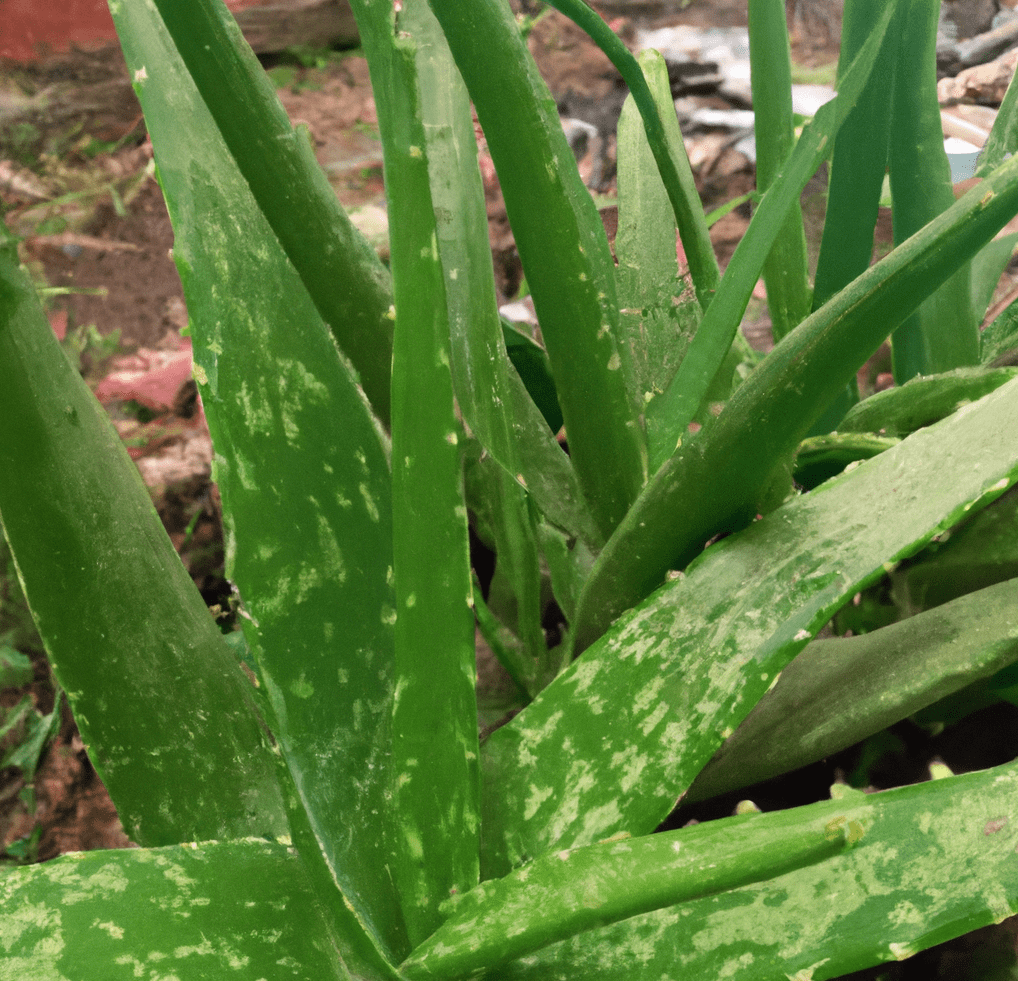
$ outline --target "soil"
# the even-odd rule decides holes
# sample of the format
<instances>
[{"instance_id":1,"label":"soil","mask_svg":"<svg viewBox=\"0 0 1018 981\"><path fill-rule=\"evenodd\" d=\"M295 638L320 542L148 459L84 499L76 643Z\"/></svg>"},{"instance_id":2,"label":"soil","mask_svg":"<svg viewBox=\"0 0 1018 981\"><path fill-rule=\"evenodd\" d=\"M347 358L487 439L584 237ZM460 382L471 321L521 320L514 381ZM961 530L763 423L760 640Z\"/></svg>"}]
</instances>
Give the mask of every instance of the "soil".
<instances>
[{"instance_id":1,"label":"soil","mask_svg":"<svg viewBox=\"0 0 1018 981\"><path fill-rule=\"evenodd\" d=\"M71 291L50 304L54 328L81 339L90 324L102 338L120 334L116 360L94 338L82 353L83 367L140 463L166 527L209 604L225 603L218 496L208 474L211 451L186 367L179 367L187 315L179 280L170 256L173 234L157 183L146 169L152 154L119 51L76 55L37 70L7 68L0 76L0 113L7 93L48 93L47 110L33 116L16 141L9 134L0 150L0 190L11 226L26 236L23 256L49 285ZM353 53L307 65L266 57L290 117L307 125L339 198L384 254L384 202L374 108L364 59ZM65 702L59 702L58 735L41 760L34 782L34 812L21 771L11 767L0 773L0 847L25 845L27 859L44 860L69 851L131 846L85 752ZM621 82L603 54L569 21L555 13L538 20L528 43L552 92L574 114L615 101ZM989 977L946 968L960 957L969 965L985 965L1015 949L1015 928L1011 925L974 934L915 974L897 965L857 975L861 978ZM794 58L814 67L836 60L841 10L837 0L791 3ZM726 150L700 169L698 189L708 209L754 188L755 175L745 156ZM667 14L654 5L640 9L641 25L744 26L745 0L697 0ZM481 159L489 190L489 224L501 298L513 297L522 274L493 172ZM846 756L814 771L762 787L755 800L766 809L824 796L836 768L850 769L854 761ZM54 711L54 689L40 644L29 639L21 648L32 653L34 682L0 693L0 705L8 707L29 693L40 715ZM710 232L723 268L748 225L747 205L716 223ZM901 755L886 778L908 783L930 762L929 745L911 746L903 735ZM935 749L957 771L988 763L971 762L972 737ZM769 345L769 322L759 303L744 327L753 344L764 349ZM734 801L675 816L677 823L729 813ZM77 211L51 209L47 201L69 191L82 194ZM1017 733L1015 713L978 728L980 732ZM1001 761L1018 756L1018 744L1013 739L992 749ZM610 197L614 190L610 145L609 165L597 191ZM481 670L493 688L505 683L485 658ZM603 12L625 36L626 24L609 1ZM15 594L5 608L18 609Z\"/></svg>"}]
</instances>

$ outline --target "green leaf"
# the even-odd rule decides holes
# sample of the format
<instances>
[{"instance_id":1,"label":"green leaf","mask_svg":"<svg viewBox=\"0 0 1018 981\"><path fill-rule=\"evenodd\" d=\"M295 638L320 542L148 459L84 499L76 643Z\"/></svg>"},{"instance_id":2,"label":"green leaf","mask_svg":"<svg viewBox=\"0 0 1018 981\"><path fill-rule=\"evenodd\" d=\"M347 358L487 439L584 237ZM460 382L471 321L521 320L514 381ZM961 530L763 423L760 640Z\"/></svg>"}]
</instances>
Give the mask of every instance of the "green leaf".
<instances>
[{"instance_id":1,"label":"green leaf","mask_svg":"<svg viewBox=\"0 0 1018 981\"><path fill-rule=\"evenodd\" d=\"M790 502L740 532L710 546L681 578L664 586L571 665L535 701L483 745L484 876L500 875L518 862L552 849L585 844L616 832L649 833L665 817L702 767L774 682L776 676L851 595L884 572L884 565L916 552L936 534L1002 494L1018 475L1018 445L1006 435L1018 428L1018 383L1017 379L937 425L921 431L850 472ZM942 480L944 457L952 458L951 480Z\"/></svg>"},{"instance_id":2,"label":"green leaf","mask_svg":"<svg viewBox=\"0 0 1018 981\"><path fill-rule=\"evenodd\" d=\"M581 0L553 0L552 5L584 30L609 58L628 86L642 117L648 141L675 217L690 266L691 277L702 310L708 307L718 287L720 275L683 141L677 126L673 126L671 100L667 99L668 110L662 115L660 93L653 94L639 62L598 13ZM642 63L646 65L660 56L656 53L643 55Z\"/></svg>"},{"instance_id":3,"label":"green leaf","mask_svg":"<svg viewBox=\"0 0 1018 981\"><path fill-rule=\"evenodd\" d=\"M0 643L0 688L19 687L31 683L34 677L34 672L30 658L9 646Z\"/></svg>"},{"instance_id":4,"label":"green leaf","mask_svg":"<svg viewBox=\"0 0 1018 981\"><path fill-rule=\"evenodd\" d=\"M570 455L578 479L602 535L607 536L622 519L646 478L645 451L621 368L614 266L603 226L591 196L583 184L561 126L555 105L530 55L509 8L499 0L477 0L466 5L456 0L432 0L432 5L472 98L497 170L513 231L546 345L569 438Z\"/></svg>"},{"instance_id":5,"label":"green leaf","mask_svg":"<svg viewBox=\"0 0 1018 981\"><path fill-rule=\"evenodd\" d=\"M963 594L1018 575L1018 495L1011 491L988 507L938 539L915 559L891 571L892 595L903 617L908 617L920 610L938 606Z\"/></svg>"},{"instance_id":6,"label":"green leaf","mask_svg":"<svg viewBox=\"0 0 1018 981\"><path fill-rule=\"evenodd\" d=\"M937 48L939 3L921 2L899 6L893 35L897 46L891 95L888 164L893 204L894 242L902 243L954 203L949 164L943 142L943 126L937 92ZM899 385L918 374L928 375L979 363L979 327L982 311L973 304L970 265L962 265L894 331L892 349L895 380Z\"/></svg>"},{"instance_id":7,"label":"green leaf","mask_svg":"<svg viewBox=\"0 0 1018 981\"><path fill-rule=\"evenodd\" d=\"M307 136L294 130L268 78L226 6L218 0L154 0L154 8L145 14L135 9L136 3L113 0L110 6L122 40L135 44L137 25L158 13L226 145L223 155L238 170L320 314L355 367L377 417L388 421L392 341L391 290L388 274L371 245L349 220L315 158ZM132 63L133 82L138 90L165 85L160 64L142 60Z\"/></svg>"},{"instance_id":8,"label":"green leaf","mask_svg":"<svg viewBox=\"0 0 1018 981\"><path fill-rule=\"evenodd\" d=\"M691 298L681 299L688 285L679 277L676 249L675 221L635 103L630 95L624 104L618 126L618 230L614 245L617 261L623 364L629 389L643 411L652 471L657 467L674 449L674 436L669 426L661 424L654 401L664 391L678 367L700 321L700 308ZM655 52L645 52L640 59L657 103L671 107L672 101L665 61ZM677 119L673 111L664 127L681 141Z\"/></svg>"},{"instance_id":9,"label":"green leaf","mask_svg":"<svg viewBox=\"0 0 1018 981\"><path fill-rule=\"evenodd\" d=\"M231 977L243 981L259 981L266 978L300 981L350 980L301 860L283 844L251 838L242 841L210 842L162 848L83 852L63 856L46 863L0 872L0 906L5 910L0 939L0 975L5 979L35 978L62 981L91 977L117 981L148 977L191 979Z\"/></svg>"},{"instance_id":10,"label":"green leaf","mask_svg":"<svg viewBox=\"0 0 1018 981\"><path fill-rule=\"evenodd\" d=\"M774 183L787 163L795 143L791 85L791 58L784 0L755 0L748 11L752 94L755 124L757 187L762 194ZM800 202L793 201L763 267L768 307L772 319L774 340L778 341L808 315L812 297L809 285L805 237Z\"/></svg>"},{"instance_id":11,"label":"green leaf","mask_svg":"<svg viewBox=\"0 0 1018 981\"><path fill-rule=\"evenodd\" d=\"M774 492L787 493L795 451L824 406L828 405L880 343L887 331L963 262L978 251L1018 210L1018 158L1013 158L951 208L826 303L783 340L736 391L715 423L684 443L652 478L622 525L605 546L586 585L577 618L577 650L582 650L613 621L662 582L668 569L684 567L712 536L745 526L757 514L774 507ZM709 307L711 312L721 305L721 296Z\"/></svg>"},{"instance_id":12,"label":"green leaf","mask_svg":"<svg viewBox=\"0 0 1018 981\"><path fill-rule=\"evenodd\" d=\"M809 437L801 443L796 454L793 477L797 485L806 490L811 490L828 479L841 473L850 463L870 458L890 448L899 442L898 438L875 435L868 432L858 433L832 433L826 436Z\"/></svg>"},{"instance_id":13,"label":"green leaf","mask_svg":"<svg viewBox=\"0 0 1018 981\"><path fill-rule=\"evenodd\" d=\"M1013 915L1018 909L1018 820L1013 809L1018 789L1018 766L1010 765L871 795L851 793L841 803L846 820L863 820L867 831L856 847L830 859L757 884L637 917L604 929L588 932L510 965L481 975L484 981L562 981L656 981L663 977L680 977L687 981L715 981L720 977L741 981L784 978L823 981L882 962L901 960L938 943Z\"/></svg>"},{"instance_id":14,"label":"green leaf","mask_svg":"<svg viewBox=\"0 0 1018 981\"><path fill-rule=\"evenodd\" d=\"M272 756L264 742L250 687L162 528L148 492L106 414L66 358L40 306L28 276L19 267L15 245L0 224L0 444L0 512L20 578L55 673L69 699L91 759L117 805L124 826L134 841L159 845L220 835L286 834L286 823Z\"/></svg>"},{"instance_id":15,"label":"green leaf","mask_svg":"<svg viewBox=\"0 0 1018 981\"><path fill-rule=\"evenodd\" d=\"M385 867L390 852L377 824L389 795L389 717L391 712L394 599L387 573L392 563L391 490L385 439L353 377L228 151L166 33L150 6L122 5L118 18L127 62L135 77L143 65L150 76L138 85L175 233L174 255L185 289L194 342L195 370L216 452L213 471L223 498L228 575L240 592L243 626L273 713L268 722L293 782L289 800L293 839L312 872L321 898L342 919L352 907L381 952L400 950L405 943L393 882Z\"/></svg>"},{"instance_id":16,"label":"green leaf","mask_svg":"<svg viewBox=\"0 0 1018 981\"><path fill-rule=\"evenodd\" d=\"M489 882L444 904L448 920L399 968L410 979L454 979L499 966L562 939L643 913L780 875L830 857L857 844L864 836L869 820L863 808L855 807L849 819L840 800L768 815L747 814L666 833L637 838L622 837L541 857L502 879Z\"/></svg>"},{"instance_id":17,"label":"green leaf","mask_svg":"<svg viewBox=\"0 0 1018 981\"><path fill-rule=\"evenodd\" d=\"M434 47L436 27L425 0L406 0L395 32L391 8L356 0L353 5L369 63L382 135L389 214L400 215L400 231L390 242L396 315L392 386L393 450L392 513L396 685L392 713L391 797L381 805L391 828L392 869L411 945L415 945L437 927L439 902L452 892L470 889L478 880L479 797L474 636L467 530L449 354L449 321L430 185L425 126L418 104L436 84L433 75L441 70L442 52ZM416 36L433 45L418 53Z\"/></svg>"},{"instance_id":18,"label":"green leaf","mask_svg":"<svg viewBox=\"0 0 1018 981\"><path fill-rule=\"evenodd\" d=\"M792 771L852 745L980 679L989 678L1018 659L1018 578L968 594L957 600L861 636L813 641L782 671L774 688L768 692L695 780L684 800L700 800Z\"/></svg>"},{"instance_id":19,"label":"green leaf","mask_svg":"<svg viewBox=\"0 0 1018 981\"><path fill-rule=\"evenodd\" d=\"M877 433L884 436L903 436L943 418L965 405L980 398L1018 375L1018 368L1001 368L989 370L973 368L959 368L942 374L914 378L902 385L875 394L852 408L839 425L839 431L846 433Z\"/></svg>"},{"instance_id":20,"label":"green leaf","mask_svg":"<svg viewBox=\"0 0 1018 981\"><path fill-rule=\"evenodd\" d=\"M805 128L781 174L764 195L745 234L737 246L715 297L707 311L679 368L662 396L659 411L668 418L674 447L685 438L688 423L694 418L738 333L743 314L775 240L784 231L786 220L807 182L830 151L830 144L862 89L875 63L886 28L896 4L892 2L846 73L838 97L820 108L814 118Z\"/></svg>"}]
</instances>

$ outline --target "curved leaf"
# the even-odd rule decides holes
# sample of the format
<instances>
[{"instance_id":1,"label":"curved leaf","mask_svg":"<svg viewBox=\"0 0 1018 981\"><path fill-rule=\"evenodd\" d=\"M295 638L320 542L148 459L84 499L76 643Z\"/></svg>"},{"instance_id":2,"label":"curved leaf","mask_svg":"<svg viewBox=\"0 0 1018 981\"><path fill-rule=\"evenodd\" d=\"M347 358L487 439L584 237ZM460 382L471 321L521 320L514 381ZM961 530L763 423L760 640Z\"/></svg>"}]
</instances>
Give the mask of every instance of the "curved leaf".
<instances>
[{"instance_id":1,"label":"curved leaf","mask_svg":"<svg viewBox=\"0 0 1018 981\"><path fill-rule=\"evenodd\" d=\"M0 873L0 907L5 910L0 935L0 976L7 981L32 978L54 981L76 981L84 976L111 981L129 981L141 977L177 978L181 981L227 977L241 981L307 981L351 981L300 859L287 846L256 839L149 849L97 851L65 855L49 862Z\"/></svg>"},{"instance_id":2,"label":"curved leaf","mask_svg":"<svg viewBox=\"0 0 1018 981\"><path fill-rule=\"evenodd\" d=\"M897 960L981 926L999 922L1018 911L1018 766L1012 765L871 795L852 793L841 803L847 820L859 816L868 822L865 836L855 848L833 858L760 883L641 916L607 928L583 934L481 977L488 981L646 981L674 978L692 981L787 979L821 981L882 962Z\"/></svg>"},{"instance_id":3,"label":"curved leaf","mask_svg":"<svg viewBox=\"0 0 1018 981\"><path fill-rule=\"evenodd\" d=\"M937 425L930 427L707 549L681 578L664 586L576 661L510 723L496 731L483 747L485 878L553 848L574 847L620 831L647 834L665 817L699 771L774 682L778 674L850 595L884 572L885 565L916 552L938 532L957 523L960 517L1000 496L1018 476L1018 383L1017 379ZM951 481L942 480L944 457L952 458Z\"/></svg>"},{"instance_id":4,"label":"curved leaf","mask_svg":"<svg viewBox=\"0 0 1018 981\"><path fill-rule=\"evenodd\" d=\"M869 633L847 638L817 640L808 645L782 672L777 682L696 778L684 800L700 800L782 774L821 759L866 738L978 680L988 678L1018 660L1018 580L1012 579Z\"/></svg>"},{"instance_id":5,"label":"curved leaf","mask_svg":"<svg viewBox=\"0 0 1018 981\"><path fill-rule=\"evenodd\" d=\"M106 414L66 358L19 263L15 244L0 224L0 512L26 596L60 684L66 692L91 758L118 807L122 822L134 841L159 845L220 835L285 834L287 827L272 754L265 745L250 686L164 532L148 492Z\"/></svg>"},{"instance_id":6,"label":"curved leaf","mask_svg":"<svg viewBox=\"0 0 1018 981\"><path fill-rule=\"evenodd\" d=\"M124 3L116 16L125 51L146 116L175 233L174 256L184 285L194 341L195 370L216 451L213 471L223 498L228 574L240 589L245 629L274 717L269 721L295 786L290 801L294 838L314 874L323 901L333 901L336 917L349 917L349 902L382 951L399 950L405 942L393 884L385 866L390 854L377 825L388 796L388 726L392 692L394 597L387 575L392 563L391 492L386 443L370 410L295 270L289 263L151 6ZM312 850L325 858L315 865Z\"/></svg>"}]
</instances>

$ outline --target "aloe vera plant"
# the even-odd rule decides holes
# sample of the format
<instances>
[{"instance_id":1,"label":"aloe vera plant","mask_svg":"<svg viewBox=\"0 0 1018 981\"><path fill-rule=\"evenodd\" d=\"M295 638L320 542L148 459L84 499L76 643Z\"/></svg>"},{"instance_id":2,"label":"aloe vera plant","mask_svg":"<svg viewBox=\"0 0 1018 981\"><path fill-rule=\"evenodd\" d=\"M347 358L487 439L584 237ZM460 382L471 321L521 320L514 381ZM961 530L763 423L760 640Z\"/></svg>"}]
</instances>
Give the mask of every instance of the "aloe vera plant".
<instances>
[{"instance_id":1,"label":"aloe vera plant","mask_svg":"<svg viewBox=\"0 0 1018 981\"><path fill-rule=\"evenodd\" d=\"M222 637L176 558L115 432L53 339L8 232L0 243L0 514L32 612L88 748L138 849L74 855L1 873L0 977L409 979L826 978L912 953L1018 910L1016 764L870 795L836 785L829 801L654 834L679 798L702 800L819 758L960 691L1015 699L1014 484L1018 479L1018 378L1000 363L1018 343L1009 311L980 338L977 325L1008 251L990 240L1018 210L1012 91L1007 97L974 190L931 208L876 267L853 266L873 228L838 204L857 186L875 203L883 170L855 160L845 134L887 129L931 95L932 45L901 55L931 4L849 0L838 97L790 145L783 94L757 93L770 185L725 276L718 275L658 56L633 59L572 0L556 3L599 37L639 96L620 122L617 268L544 86L504 0L353 0L378 108L391 219L391 271L383 267L353 229L219 0L110 0L152 138L189 308L197 377L214 442L232 579L244 627L240 648ZM565 454L508 357L496 302L470 103L485 129L537 311L570 452ZM799 266L781 283L781 263L802 262L798 193L833 146L830 222L850 222L853 247L840 257L825 242L812 303ZM857 637L814 639L823 627L889 572L911 587L910 618ZM518 686L513 720L479 740L474 672L475 619ZM919 379L850 409L854 372L897 329ZM781 343L760 360L739 341L739 322L761 272L780 307ZM470 578L468 516L498 556L487 603ZM778 11L753 0L754 59L788 58L772 44ZM889 124L873 118L875 78L889 63L912 94L891 100ZM568 622L563 642L550 647L540 621L549 588ZM691 297L676 268L675 222L690 256ZM912 312L941 296L954 328ZM926 102L905 139L932 145ZM838 432L809 435L834 405ZM935 591L946 567L960 589ZM997 572L976 564L991 550Z\"/></svg>"}]
</instances>

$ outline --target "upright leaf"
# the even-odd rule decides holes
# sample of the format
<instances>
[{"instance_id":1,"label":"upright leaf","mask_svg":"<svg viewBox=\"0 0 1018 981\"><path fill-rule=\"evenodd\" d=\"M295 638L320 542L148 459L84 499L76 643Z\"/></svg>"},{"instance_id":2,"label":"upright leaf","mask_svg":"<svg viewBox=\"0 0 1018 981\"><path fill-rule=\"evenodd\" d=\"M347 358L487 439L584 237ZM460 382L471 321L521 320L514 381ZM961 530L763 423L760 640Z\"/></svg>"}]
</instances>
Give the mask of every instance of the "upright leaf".
<instances>
[{"instance_id":1,"label":"upright leaf","mask_svg":"<svg viewBox=\"0 0 1018 981\"><path fill-rule=\"evenodd\" d=\"M388 314L392 301L388 273L363 235L354 227L338 202L304 135L294 130L262 68L222 0L153 0L154 7L169 33L186 69L204 99L226 148L226 154L245 181L317 309L354 367L377 416L388 421L392 328ZM135 85L150 79L156 85L165 84L159 66L139 60L133 67ZM110 8L118 25L137 13L135 0L111 0Z\"/></svg>"},{"instance_id":2,"label":"upright leaf","mask_svg":"<svg viewBox=\"0 0 1018 981\"><path fill-rule=\"evenodd\" d=\"M508 6L500 0L477 0L466 5L456 0L430 0L472 98L498 172L506 206L542 330L562 407L573 466L602 536L607 536L621 521L645 479L646 461L635 409L627 393L618 344L618 314L613 263L600 218L591 197L582 182L547 87L539 75Z\"/></svg>"},{"instance_id":3,"label":"upright leaf","mask_svg":"<svg viewBox=\"0 0 1018 981\"><path fill-rule=\"evenodd\" d=\"M223 497L228 573L242 598L243 625L274 715L269 722L293 783L289 798L293 837L310 869L321 900L339 921L356 914L371 938L362 955L377 964L406 943L378 819L388 800L394 599L387 573L392 563L390 481L385 440L357 384L237 166L158 16L149 5L123 4L116 15L124 49L144 109L175 234L174 256L184 286L194 339L195 369L216 452L214 474Z\"/></svg>"},{"instance_id":4,"label":"upright leaf","mask_svg":"<svg viewBox=\"0 0 1018 981\"><path fill-rule=\"evenodd\" d=\"M420 99L429 93L426 75L419 94L414 34L430 29L426 0L406 0L397 33L391 6L355 0L354 7L369 63L382 135L389 214L400 216L399 232L391 241L396 320L392 386L393 452L392 514L396 684L392 720L392 797L385 805L392 828L393 874L412 946L431 933L438 922L438 904L451 893L471 888L478 880L478 766L473 619L466 519L450 367L449 324Z\"/></svg>"},{"instance_id":5,"label":"upright leaf","mask_svg":"<svg viewBox=\"0 0 1018 981\"><path fill-rule=\"evenodd\" d=\"M0 222L0 514L26 596L57 677L67 695L91 759L114 799L128 834L138 843L160 845L218 837L285 835L287 827L272 754L264 742L251 688L162 528L148 492L106 414L66 358L36 298L31 281L19 265L15 241Z\"/></svg>"}]
</instances>

